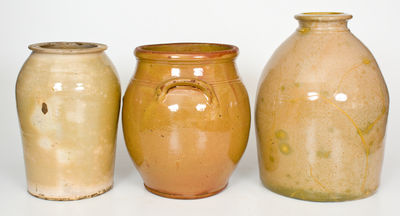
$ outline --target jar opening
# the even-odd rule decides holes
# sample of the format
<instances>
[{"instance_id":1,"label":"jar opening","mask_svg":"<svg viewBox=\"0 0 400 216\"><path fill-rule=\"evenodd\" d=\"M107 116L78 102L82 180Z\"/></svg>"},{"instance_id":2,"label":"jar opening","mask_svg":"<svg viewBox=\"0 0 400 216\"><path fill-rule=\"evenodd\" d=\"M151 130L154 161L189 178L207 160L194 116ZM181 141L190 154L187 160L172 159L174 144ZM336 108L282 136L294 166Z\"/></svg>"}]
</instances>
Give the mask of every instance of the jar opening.
<instances>
[{"instance_id":1,"label":"jar opening","mask_svg":"<svg viewBox=\"0 0 400 216\"><path fill-rule=\"evenodd\" d=\"M205 44L197 43L180 43L176 44L167 44L153 45L149 45L141 46L140 48L146 51L166 52L175 53L204 53L222 51L227 51L233 49L233 47L229 45L221 44L211 44L203 43Z\"/></svg>"},{"instance_id":2,"label":"jar opening","mask_svg":"<svg viewBox=\"0 0 400 216\"><path fill-rule=\"evenodd\" d=\"M301 14L308 15L334 15L345 14L341 12L306 12Z\"/></svg>"},{"instance_id":3,"label":"jar opening","mask_svg":"<svg viewBox=\"0 0 400 216\"><path fill-rule=\"evenodd\" d=\"M47 53L66 54L77 54L88 53L101 52L107 49L107 46L103 44L87 42L46 42L44 43L39 43L30 45L29 48L30 49L35 52Z\"/></svg>"},{"instance_id":4,"label":"jar opening","mask_svg":"<svg viewBox=\"0 0 400 216\"><path fill-rule=\"evenodd\" d=\"M188 61L193 60L199 60L203 59L214 60L232 58L236 57L238 53L238 49L236 46L224 44L204 43L171 43L169 44L157 44L140 46L135 49L135 54L139 59L162 60L167 60L171 61L176 60L184 60Z\"/></svg>"},{"instance_id":5,"label":"jar opening","mask_svg":"<svg viewBox=\"0 0 400 216\"><path fill-rule=\"evenodd\" d=\"M348 20L352 18L352 15L346 13L340 12L305 12L307 13L302 13L295 15L295 19L302 21L343 21Z\"/></svg>"}]
</instances>

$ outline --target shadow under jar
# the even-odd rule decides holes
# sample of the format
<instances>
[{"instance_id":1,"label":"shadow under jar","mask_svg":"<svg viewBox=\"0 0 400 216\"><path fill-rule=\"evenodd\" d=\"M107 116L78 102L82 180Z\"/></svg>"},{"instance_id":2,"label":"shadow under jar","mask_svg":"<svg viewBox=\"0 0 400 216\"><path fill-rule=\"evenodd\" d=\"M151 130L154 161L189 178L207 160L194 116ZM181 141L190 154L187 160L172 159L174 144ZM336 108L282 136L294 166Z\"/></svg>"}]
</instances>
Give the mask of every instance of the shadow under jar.
<instances>
[{"instance_id":1,"label":"shadow under jar","mask_svg":"<svg viewBox=\"0 0 400 216\"><path fill-rule=\"evenodd\" d=\"M113 181L115 145L121 93L119 81L113 65L104 52L106 46L102 44L73 42L34 43L28 47L33 51L23 66L17 79L16 90L17 107L23 144L28 188L29 193L40 198L54 200L75 200L95 196L103 193L112 188Z\"/></svg>"},{"instance_id":2,"label":"shadow under jar","mask_svg":"<svg viewBox=\"0 0 400 216\"><path fill-rule=\"evenodd\" d=\"M250 124L250 114L248 96L245 88L238 76L234 62L238 50L235 46L219 44L197 43L178 43L141 46L134 51L138 61L136 72L128 87L123 100L123 126L126 145L132 158L144 181L146 188L151 192L164 197L186 199L202 198L216 194L226 187L230 176L246 148Z\"/></svg>"},{"instance_id":3,"label":"shadow under jar","mask_svg":"<svg viewBox=\"0 0 400 216\"><path fill-rule=\"evenodd\" d=\"M264 185L273 191L286 196L300 199L316 201L338 201L358 199L369 196L378 189L383 157L384 141L389 104L388 91L378 66L371 52L347 29L347 21L353 16L341 13L304 13L295 16L300 24L298 28L275 52L264 69L259 85L256 109L256 130L257 134L260 175Z\"/></svg>"}]
</instances>

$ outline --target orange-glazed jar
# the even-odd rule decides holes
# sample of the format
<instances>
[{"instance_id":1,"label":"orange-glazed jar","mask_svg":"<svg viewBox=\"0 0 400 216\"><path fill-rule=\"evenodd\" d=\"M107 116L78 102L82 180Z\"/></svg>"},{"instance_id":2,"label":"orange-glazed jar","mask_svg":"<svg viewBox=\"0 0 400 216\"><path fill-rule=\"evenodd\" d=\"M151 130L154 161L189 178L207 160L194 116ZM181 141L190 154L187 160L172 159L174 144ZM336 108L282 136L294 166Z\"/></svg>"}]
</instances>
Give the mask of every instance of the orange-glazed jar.
<instances>
[{"instance_id":1,"label":"orange-glazed jar","mask_svg":"<svg viewBox=\"0 0 400 216\"><path fill-rule=\"evenodd\" d=\"M238 53L237 47L223 44L193 43L178 43L174 44L146 45L136 48L135 52L138 62L136 72L128 87L123 100L123 126L126 145L132 158L144 181L146 188L151 192L165 197L187 199L207 197L217 193L225 188L229 178L245 149L247 143L250 124L250 115L248 95L237 73L234 60Z\"/></svg>"}]
</instances>

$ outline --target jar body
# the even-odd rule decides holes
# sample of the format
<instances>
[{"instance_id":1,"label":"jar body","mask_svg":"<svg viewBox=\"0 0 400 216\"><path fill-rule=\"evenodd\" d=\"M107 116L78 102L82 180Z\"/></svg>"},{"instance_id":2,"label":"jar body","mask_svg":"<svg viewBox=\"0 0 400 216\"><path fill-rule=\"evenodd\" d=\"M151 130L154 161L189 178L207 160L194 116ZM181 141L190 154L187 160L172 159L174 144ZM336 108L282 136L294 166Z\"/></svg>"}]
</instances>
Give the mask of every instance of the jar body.
<instances>
[{"instance_id":1,"label":"jar body","mask_svg":"<svg viewBox=\"0 0 400 216\"><path fill-rule=\"evenodd\" d=\"M38 53L34 52L27 60L21 70L16 85L16 94L17 106L23 145L28 187L28 192L40 198L55 200L74 200L93 196L103 193L111 188L113 184L115 145L120 102L120 84L113 65L104 52L81 54Z\"/></svg>"},{"instance_id":2,"label":"jar body","mask_svg":"<svg viewBox=\"0 0 400 216\"><path fill-rule=\"evenodd\" d=\"M375 59L366 47L346 29L335 28L343 24L334 25L332 29L321 26L317 29L301 27L279 47L266 66L259 84L256 109L256 129L258 141L258 149L260 176L264 185L273 191L286 196L313 201L336 201L362 198L374 193L378 187L383 157L383 149L389 102L388 93L385 83Z\"/></svg>"},{"instance_id":3,"label":"jar body","mask_svg":"<svg viewBox=\"0 0 400 216\"><path fill-rule=\"evenodd\" d=\"M148 190L161 196L186 199L210 196L224 189L233 170L244 152L248 138L250 119L249 103L246 90L237 75L233 61L200 63L167 62L139 60L135 75L129 85L124 97L123 110L123 126L125 139L127 147L136 167L140 173Z\"/></svg>"}]
</instances>

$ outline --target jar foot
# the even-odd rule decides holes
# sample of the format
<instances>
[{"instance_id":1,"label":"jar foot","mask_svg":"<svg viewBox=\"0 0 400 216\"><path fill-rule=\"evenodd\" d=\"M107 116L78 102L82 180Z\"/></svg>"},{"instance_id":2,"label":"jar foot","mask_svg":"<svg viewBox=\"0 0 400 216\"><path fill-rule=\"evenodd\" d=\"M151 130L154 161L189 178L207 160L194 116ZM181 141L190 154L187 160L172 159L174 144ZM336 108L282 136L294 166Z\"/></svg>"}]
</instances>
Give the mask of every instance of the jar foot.
<instances>
[{"instance_id":1,"label":"jar foot","mask_svg":"<svg viewBox=\"0 0 400 216\"><path fill-rule=\"evenodd\" d=\"M92 198L100 195L112 189L113 185L110 185L110 186L93 194L81 196L75 197L55 197L47 196L44 194L40 193L36 194L31 192L28 190L28 193L34 197L46 200L59 201L71 201L84 199L88 198Z\"/></svg>"},{"instance_id":2,"label":"jar foot","mask_svg":"<svg viewBox=\"0 0 400 216\"><path fill-rule=\"evenodd\" d=\"M159 196L175 199L197 199L204 198L218 194L226 188L228 184L227 184L223 187L222 188L215 191L211 192L196 194L188 194L190 195L182 194L173 194L159 191L151 188L144 184L145 188L150 192Z\"/></svg>"}]
</instances>

